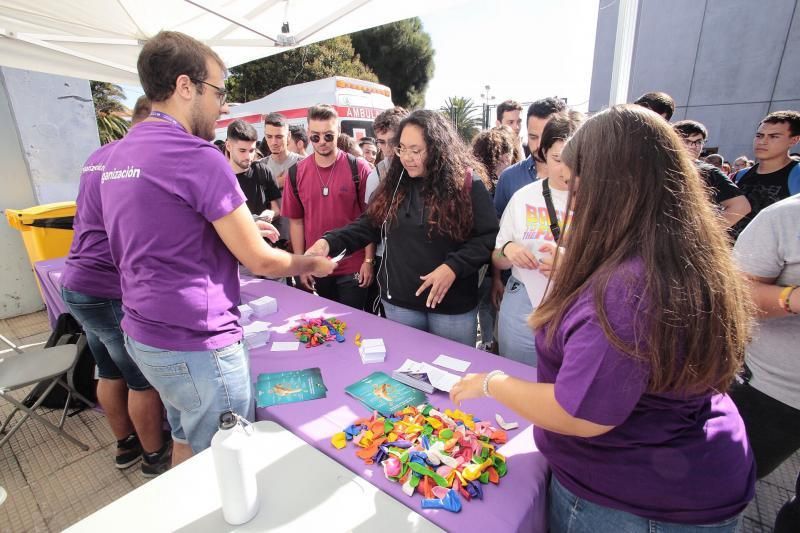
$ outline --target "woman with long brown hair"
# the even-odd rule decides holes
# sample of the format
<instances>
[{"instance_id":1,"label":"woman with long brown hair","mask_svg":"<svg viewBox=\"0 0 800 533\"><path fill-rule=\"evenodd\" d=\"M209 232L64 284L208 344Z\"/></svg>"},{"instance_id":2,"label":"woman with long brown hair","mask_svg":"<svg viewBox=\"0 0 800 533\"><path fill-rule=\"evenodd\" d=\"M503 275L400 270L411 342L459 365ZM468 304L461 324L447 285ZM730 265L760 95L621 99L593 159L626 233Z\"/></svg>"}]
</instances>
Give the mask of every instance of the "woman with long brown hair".
<instances>
[{"instance_id":1,"label":"woman with long brown hair","mask_svg":"<svg viewBox=\"0 0 800 533\"><path fill-rule=\"evenodd\" d=\"M497 372L468 375L450 391L454 403L488 394L533 422L536 443L552 468L549 503L550 531L700 531L735 531L741 513L754 493L755 468L741 418L726 391L740 369L752 318L743 284L732 261L725 236L706 197L703 185L679 138L665 121L650 111L634 106L617 106L590 118L563 148L562 159L567 168L573 214L556 257L550 290L529 321L536 332L538 383L531 383Z\"/></svg>"},{"instance_id":2,"label":"woman with long brown hair","mask_svg":"<svg viewBox=\"0 0 800 533\"><path fill-rule=\"evenodd\" d=\"M489 261L498 225L491 199L479 176L486 174L441 113L419 109L411 114L398 125L396 155L387 174L373 195L368 210L360 219L344 228L327 233L305 253L317 255L335 255L345 250L357 250L372 242L384 242L384 253L381 268L376 277L380 286L383 306L389 319L473 346L476 339L476 309L478 301L478 269Z\"/></svg>"}]
</instances>

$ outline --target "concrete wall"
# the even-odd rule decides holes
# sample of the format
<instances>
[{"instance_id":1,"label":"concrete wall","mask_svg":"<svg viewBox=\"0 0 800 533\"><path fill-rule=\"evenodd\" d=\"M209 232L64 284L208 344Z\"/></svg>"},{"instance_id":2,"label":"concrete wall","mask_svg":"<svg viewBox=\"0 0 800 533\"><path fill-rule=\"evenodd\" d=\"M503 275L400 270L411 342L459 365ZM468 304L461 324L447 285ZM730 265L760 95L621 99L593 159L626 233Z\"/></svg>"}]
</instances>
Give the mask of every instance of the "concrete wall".
<instances>
[{"instance_id":1,"label":"concrete wall","mask_svg":"<svg viewBox=\"0 0 800 533\"><path fill-rule=\"evenodd\" d=\"M644 93L656 90L667 92L675 99L677 108L672 121L688 118L703 122L709 130L708 146L718 146L721 154L730 160L743 153L752 158L752 138L758 123L769 111L800 108L800 11L797 0L680 0L639 0L639 14L629 90L630 101ZM589 111L596 111L608 105L608 84L611 77L616 16L612 8L599 11L594 66Z\"/></svg>"},{"instance_id":2,"label":"concrete wall","mask_svg":"<svg viewBox=\"0 0 800 533\"><path fill-rule=\"evenodd\" d=\"M0 71L0 147L0 211L4 212L0 224L0 319L36 311L42 308L42 303L19 231L9 227L5 220L4 209L19 209L45 203L73 200L77 197L80 170L87 156L100 146L88 81L2 67Z\"/></svg>"}]
</instances>

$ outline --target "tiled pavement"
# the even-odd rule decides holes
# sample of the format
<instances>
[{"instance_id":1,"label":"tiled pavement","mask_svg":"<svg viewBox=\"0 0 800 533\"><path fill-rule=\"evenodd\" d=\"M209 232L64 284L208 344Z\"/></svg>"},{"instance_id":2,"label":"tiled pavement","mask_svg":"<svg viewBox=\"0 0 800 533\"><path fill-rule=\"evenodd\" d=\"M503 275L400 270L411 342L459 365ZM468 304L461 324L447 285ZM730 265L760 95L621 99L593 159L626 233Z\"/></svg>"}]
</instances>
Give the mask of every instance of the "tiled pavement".
<instances>
[{"instance_id":1,"label":"tiled pavement","mask_svg":"<svg viewBox=\"0 0 800 533\"><path fill-rule=\"evenodd\" d=\"M141 475L137 465L126 470L117 470L112 464L115 440L101 413L86 410L68 418L64 428L91 448L85 452L38 424L28 421L0 451L0 485L8 491L8 498L0 507L0 533L39 532L60 531L146 482ZM800 466L800 452L775 472L757 484L756 499L746 508L743 533L770 532L779 507L790 498ZM50 331L46 313L41 312L0 321L0 333L23 345L46 341ZM0 414L4 419L10 411L10 404L0 400ZM56 423L59 415L53 412L47 415ZM0 358L5 348L0 345Z\"/></svg>"}]
</instances>

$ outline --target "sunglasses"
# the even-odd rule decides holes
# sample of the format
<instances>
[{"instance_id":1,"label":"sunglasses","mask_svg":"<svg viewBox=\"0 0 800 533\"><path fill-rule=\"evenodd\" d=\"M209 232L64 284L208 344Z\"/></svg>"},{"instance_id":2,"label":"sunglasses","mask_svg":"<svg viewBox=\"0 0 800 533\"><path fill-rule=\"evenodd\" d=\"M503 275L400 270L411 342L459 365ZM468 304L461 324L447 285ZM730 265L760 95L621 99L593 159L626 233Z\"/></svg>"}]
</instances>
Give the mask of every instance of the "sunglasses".
<instances>
[{"instance_id":1,"label":"sunglasses","mask_svg":"<svg viewBox=\"0 0 800 533\"><path fill-rule=\"evenodd\" d=\"M319 143L322 137L323 137L325 142L331 142L335 139L335 135L331 133L327 133L322 136L319 134L314 134L310 135L309 138L313 143Z\"/></svg>"}]
</instances>

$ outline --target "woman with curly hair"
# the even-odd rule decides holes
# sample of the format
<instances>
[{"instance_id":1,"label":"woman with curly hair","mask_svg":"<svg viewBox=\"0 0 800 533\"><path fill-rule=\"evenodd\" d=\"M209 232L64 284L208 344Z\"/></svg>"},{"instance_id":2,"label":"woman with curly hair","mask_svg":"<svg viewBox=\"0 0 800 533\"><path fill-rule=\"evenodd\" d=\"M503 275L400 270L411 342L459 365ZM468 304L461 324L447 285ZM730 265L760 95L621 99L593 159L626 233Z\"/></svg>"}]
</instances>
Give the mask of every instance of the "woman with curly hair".
<instances>
[{"instance_id":1,"label":"woman with curly hair","mask_svg":"<svg viewBox=\"0 0 800 533\"><path fill-rule=\"evenodd\" d=\"M316 255L335 255L344 250L357 250L372 242L383 241L385 248L382 266L377 275L383 305L389 319L469 345L474 346L476 335L476 309L478 301L478 269L488 262L498 227L491 199L480 177L484 171L443 115L435 111L419 110L412 113L399 124L397 134L398 146L387 175L375 192L366 213L357 221L341 229L327 233L305 253Z\"/></svg>"},{"instance_id":2,"label":"woman with curly hair","mask_svg":"<svg viewBox=\"0 0 800 533\"><path fill-rule=\"evenodd\" d=\"M508 126L499 126L479 133L474 139L472 145L472 153L483 165L486 170L487 175L484 183L493 199L499 175L509 166L521 160L521 150L513 132ZM488 263L479 290L478 318L480 326L480 348L496 353L495 340L495 323L504 287L500 271Z\"/></svg>"},{"instance_id":3,"label":"woman with curly hair","mask_svg":"<svg viewBox=\"0 0 800 533\"><path fill-rule=\"evenodd\" d=\"M519 161L519 149L514 141L511 129L505 126L500 126L482 132L475 137L472 146L472 151L477 160L482 163L487 173L485 184L492 197L499 176L505 168Z\"/></svg>"}]
</instances>

